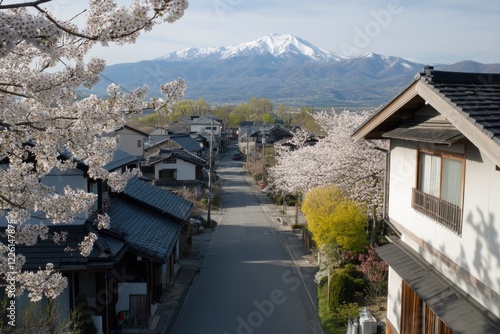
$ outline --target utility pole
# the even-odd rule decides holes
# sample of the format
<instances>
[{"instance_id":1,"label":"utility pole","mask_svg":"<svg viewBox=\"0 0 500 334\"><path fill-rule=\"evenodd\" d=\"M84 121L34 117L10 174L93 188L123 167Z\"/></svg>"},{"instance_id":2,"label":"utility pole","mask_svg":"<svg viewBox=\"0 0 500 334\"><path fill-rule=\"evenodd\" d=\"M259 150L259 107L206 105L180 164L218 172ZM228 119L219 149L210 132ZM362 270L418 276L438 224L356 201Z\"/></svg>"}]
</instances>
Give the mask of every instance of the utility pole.
<instances>
[{"instance_id":1,"label":"utility pole","mask_svg":"<svg viewBox=\"0 0 500 334\"><path fill-rule=\"evenodd\" d=\"M267 133L264 131L262 131L262 158L263 162L262 169L262 180L265 186L266 182L266 164L265 149L266 145Z\"/></svg>"},{"instance_id":2,"label":"utility pole","mask_svg":"<svg viewBox=\"0 0 500 334\"><path fill-rule=\"evenodd\" d=\"M208 186L208 197L207 204L208 202L207 217L207 221L210 227L211 225L211 201L212 193L211 189L212 169L212 154L213 150L212 146L213 136L213 120L211 120L211 129L209 147L210 152L209 153L209 165Z\"/></svg>"},{"instance_id":3,"label":"utility pole","mask_svg":"<svg viewBox=\"0 0 500 334\"><path fill-rule=\"evenodd\" d=\"M249 156L249 126L247 123L246 130L246 161L248 162L250 161Z\"/></svg>"},{"instance_id":4,"label":"utility pole","mask_svg":"<svg viewBox=\"0 0 500 334\"><path fill-rule=\"evenodd\" d=\"M266 171L265 168L265 153L266 139L264 134L263 132L262 141L262 158L263 162L262 169L262 179L265 187L265 181L266 183L265 176Z\"/></svg>"}]
</instances>

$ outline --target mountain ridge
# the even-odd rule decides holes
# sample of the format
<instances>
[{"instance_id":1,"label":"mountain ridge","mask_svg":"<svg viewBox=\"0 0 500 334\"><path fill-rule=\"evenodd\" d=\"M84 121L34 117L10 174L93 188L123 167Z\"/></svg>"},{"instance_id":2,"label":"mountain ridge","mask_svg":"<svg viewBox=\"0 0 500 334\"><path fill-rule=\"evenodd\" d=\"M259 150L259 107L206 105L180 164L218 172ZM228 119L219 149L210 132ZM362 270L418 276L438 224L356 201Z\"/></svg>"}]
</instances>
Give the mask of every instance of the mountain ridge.
<instances>
[{"instance_id":1,"label":"mountain ridge","mask_svg":"<svg viewBox=\"0 0 500 334\"><path fill-rule=\"evenodd\" d=\"M197 48L193 47L178 51L172 52L153 60L176 61L188 60L192 61L221 60L241 56L250 56L263 55L267 53L277 58L282 57L287 58L293 55L301 55L309 58L315 61L322 61L337 60L341 58L333 53L317 47L306 41L298 37L288 34L284 35L273 33L253 41L231 46L224 46L204 48Z\"/></svg>"},{"instance_id":2,"label":"mountain ridge","mask_svg":"<svg viewBox=\"0 0 500 334\"><path fill-rule=\"evenodd\" d=\"M416 63L402 58L368 52L358 57L341 57L317 47L293 35L270 34L255 41L244 43L231 47L217 47L201 49L190 48L168 54L156 59L124 64L117 64L106 67L102 77L110 80L103 79L89 92L105 96L107 84L114 81L127 90L146 85L151 97L161 97L157 88L160 84L182 77L185 81L187 86L185 98L195 100L201 98L212 104L237 104L247 102L253 97L266 98L276 104L284 104L292 106L312 106L358 108L367 108L378 107L392 98L410 83L416 75L423 70L425 64ZM435 65L435 69L455 71L494 72L500 73L500 64L482 64L470 61L464 61L450 65Z\"/></svg>"}]
</instances>

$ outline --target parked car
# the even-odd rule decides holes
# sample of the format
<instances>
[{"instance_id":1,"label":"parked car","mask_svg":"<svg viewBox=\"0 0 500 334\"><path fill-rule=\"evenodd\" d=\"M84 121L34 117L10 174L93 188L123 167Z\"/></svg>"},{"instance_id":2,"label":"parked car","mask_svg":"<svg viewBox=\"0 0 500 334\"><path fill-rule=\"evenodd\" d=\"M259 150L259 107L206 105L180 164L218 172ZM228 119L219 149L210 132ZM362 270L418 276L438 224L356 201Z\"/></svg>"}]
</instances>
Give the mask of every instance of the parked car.
<instances>
[{"instance_id":1,"label":"parked car","mask_svg":"<svg viewBox=\"0 0 500 334\"><path fill-rule=\"evenodd\" d=\"M191 217L190 220L190 228L191 234L196 234L203 230L204 230L204 220L200 217Z\"/></svg>"},{"instance_id":2,"label":"parked car","mask_svg":"<svg viewBox=\"0 0 500 334\"><path fill-rule=\"evenodd\" d=\"M241 159L241 155L238 153L234 154L233 153L232 160L239 160Z\"/></svg>"}]
</instances>

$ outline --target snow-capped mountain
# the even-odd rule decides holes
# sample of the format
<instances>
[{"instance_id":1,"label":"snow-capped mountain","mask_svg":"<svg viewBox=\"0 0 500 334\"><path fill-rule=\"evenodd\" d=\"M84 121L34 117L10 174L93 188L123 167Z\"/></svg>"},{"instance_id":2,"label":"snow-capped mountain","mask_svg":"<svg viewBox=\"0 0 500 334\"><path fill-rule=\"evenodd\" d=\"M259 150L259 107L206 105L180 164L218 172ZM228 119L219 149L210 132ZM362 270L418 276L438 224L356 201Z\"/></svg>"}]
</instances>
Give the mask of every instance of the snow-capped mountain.
<instances>
[{"instance_id":1,"label":"snow-capped mountain","mask_svg":"<svg viewBox=\"0 0 500 334\"><path fill-rule=\"evenodd\" d=\"M255 41L227 47L191 48L168 54L162 58L127 64L118 64L107 67L102 74L104 79L95 86L92 92L104 96L109 83L108 78L128 90L147 85L151 96L160 96L157 87L161 84L182 77L187 85L185 98L195 100L202 98L212 104L237 104L247 102L253 97L266 98L277 104L281 103L292 106L326 106L331 107L364 108L375 107L385 103L411 82L417 73L423 70L425 64L419 64L397 57L368 53L358 57L342 58L291 35L270 34ZM439 69L459 71L482 70L485 65L469 62L447 67L441 65ZM492 71L492 65L488 65L488 71Z\"/></svg>"},{"instance_id":2,"label":"snow-capped mountain","mask_svg":"<svg viewBox=\"0 0 500 334\"><path fill-rule=\"evenodd\" d=\"M311 60L314 61L325 61L340 60L341 58L333 53L315 46L308 42L290 34L270 34L254 41L244 43L232 46L225 46L205 48L196 48L194 47L175 52L169 53L156 60L173 61L195 61L222 60L237 57L260 56L270 55L277 58Z\"/></svg>"}]
</instances>

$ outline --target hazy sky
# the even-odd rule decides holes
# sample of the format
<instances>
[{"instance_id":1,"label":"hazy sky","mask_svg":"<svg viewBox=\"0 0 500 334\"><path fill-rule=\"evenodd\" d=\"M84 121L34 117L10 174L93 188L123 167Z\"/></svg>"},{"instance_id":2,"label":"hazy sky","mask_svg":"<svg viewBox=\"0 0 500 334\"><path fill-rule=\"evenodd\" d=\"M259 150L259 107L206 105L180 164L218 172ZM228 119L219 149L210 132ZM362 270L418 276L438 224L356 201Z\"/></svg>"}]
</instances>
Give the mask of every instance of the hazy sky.
<instances>
[{"instance_id":1,"label":"hazy sky","mask_svg":"<svg viewBox=\"0 0 500 334\"><path fill-rule=\"evenodd\" d=\"M153 31L142 35L136 45L102 48L96 48L93 53L106 59L108 64L138 61L157 58L170 52L192 47L230 46L255 40L271 33L292 34L317 46L341 56L350 56L373 52L385 55L396 56L426 64L451 63L466 59L486 63L500 62L500 2L481 0L316 0L307 1L301 0L274 1L270 0L190 0L189 7L182 19L172 24L165 24L155 27ZM68 0L59 0L62 11Z\"/></svg>"}]
</instances>

